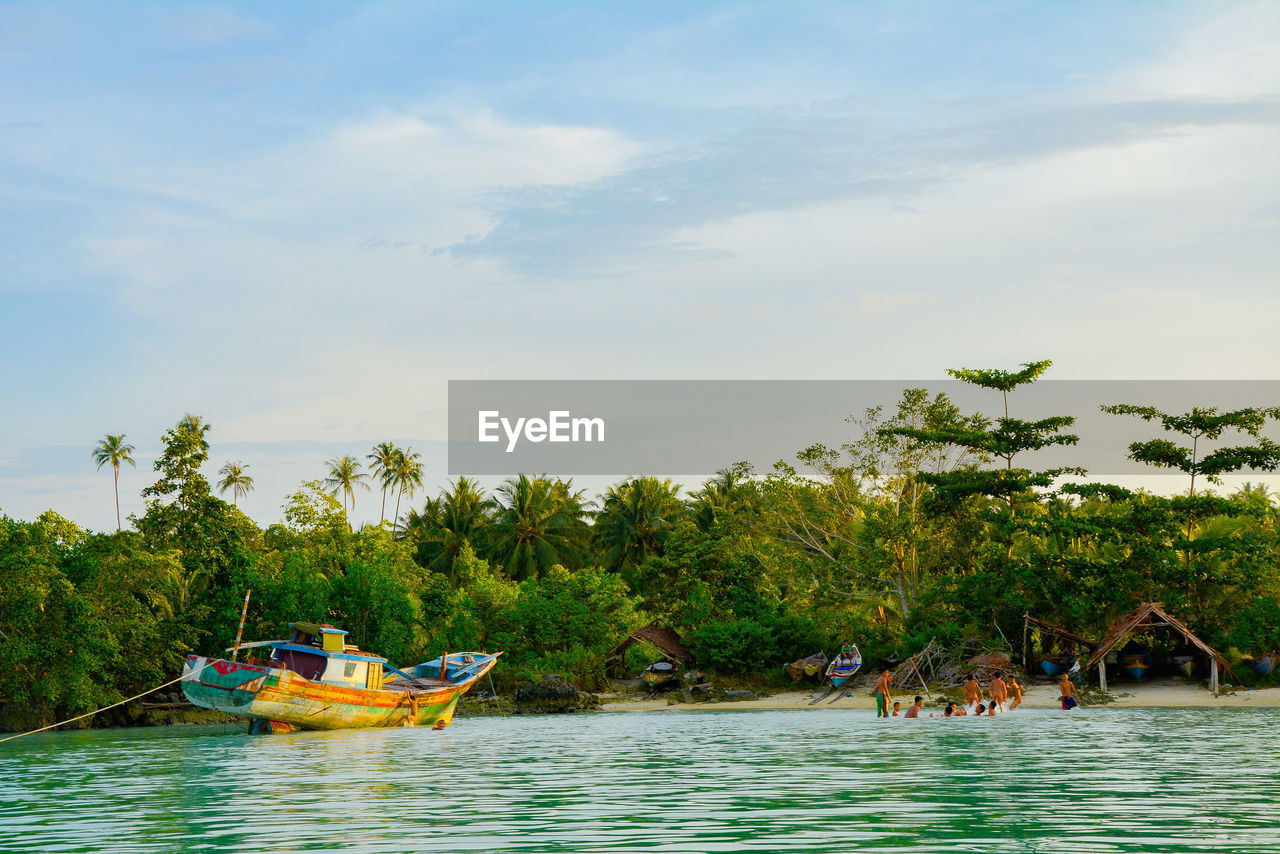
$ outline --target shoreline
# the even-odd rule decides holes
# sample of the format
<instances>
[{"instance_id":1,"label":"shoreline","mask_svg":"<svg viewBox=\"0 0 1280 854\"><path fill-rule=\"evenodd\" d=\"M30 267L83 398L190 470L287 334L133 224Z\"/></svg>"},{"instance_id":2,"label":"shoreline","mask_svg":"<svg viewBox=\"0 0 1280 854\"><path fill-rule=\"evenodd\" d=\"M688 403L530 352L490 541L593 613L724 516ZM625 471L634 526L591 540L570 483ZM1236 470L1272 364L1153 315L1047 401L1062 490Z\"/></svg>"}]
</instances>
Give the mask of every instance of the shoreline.
<instances>
[{"instance_id":1,"label":"shoreline","mask_svg":"<svg viewBox=\"0 0 1280 854\"><path fill-rule=\"evenodd\" d=\"M1154 682L1128 685L1111 693L1109 703L1087 702L1084 708L1280 708L1280 687L1225 691L1217 697L1197 684L1170 682ZM788 691L752 700L669 704L665 696L648 700L622 697L605 701L598 711L608 713L650 711L685 711L746 709L769 710L809 710L843 708L875 709L875 702L868 689L859 687L853 694L839 701L808 705L815 695L812 690ZM1055 685L1035 684L1024 688L1022 708L1037 709L1059 709L1058 692ZM915 690L905 690L895 696L906 707L915 695ZM926 698L925 710L935 711L941 708ZM932 694L934 700L945 695L935 690Z\"/></svg>"}]
</instances>

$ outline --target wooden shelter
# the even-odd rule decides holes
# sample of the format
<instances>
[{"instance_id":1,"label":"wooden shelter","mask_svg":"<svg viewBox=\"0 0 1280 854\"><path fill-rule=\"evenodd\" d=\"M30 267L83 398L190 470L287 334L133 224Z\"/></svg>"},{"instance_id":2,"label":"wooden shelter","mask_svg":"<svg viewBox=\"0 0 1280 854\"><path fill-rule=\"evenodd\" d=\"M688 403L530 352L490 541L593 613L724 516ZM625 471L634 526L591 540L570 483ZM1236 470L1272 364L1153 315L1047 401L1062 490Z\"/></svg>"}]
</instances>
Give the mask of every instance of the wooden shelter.
<instances>
[{"instance_id":1,"label":"wooden shelter","mask_svg":"<svg viewBox=\"0 0 1280 854\"><path fill-rule=\"evenodd\" d=\"M1024 669L1028 674L1032 673L1030 664L1031 650L1032 645L1031 640L1032 631L1037 630L1043 635L1047 634L1069 642L1075 644L1078 649L1092 651L1098 647L1098 643L1066 629L1048 623L1024 613L1024 629L1022 662Z\"/></svg>"},{"instance_id":2,"label":"wooden shelter","mask_svg":"<svg viewBox=\"0 0 1280 854\"><path fill-rule=\"evenodd\" d=\"M1228 667L1226 660L1217 652L1192 633L1186 625L1163 610L1161 603L1148 602L1141 605L1110 627L1102 641L1094 650L1086 666L1086 670L1098 667L1101 690L1106 690L1106 655L1135 632L1155 628L1168 628L1180 635L1188 645L1200 650L1210 661L1210 689L1216 697L1219 692L1219 666Z\"/></svg>"},{"instance_id":3,"label":"wooden shelter","mask_svg":"<svg viewBox=\"0 0 1280 854\"><path fill-rule=\"evenodd\" d=\"M638 641L642 641L656 648L667 657L682 662L690 661L693 657L692 651L685 646L677 633L671 629L661 626L656 623L651 623L632 632L619 644L607 654L604 664L606 670L619 664L628 649Z\"/></svg>"}]
</instances>

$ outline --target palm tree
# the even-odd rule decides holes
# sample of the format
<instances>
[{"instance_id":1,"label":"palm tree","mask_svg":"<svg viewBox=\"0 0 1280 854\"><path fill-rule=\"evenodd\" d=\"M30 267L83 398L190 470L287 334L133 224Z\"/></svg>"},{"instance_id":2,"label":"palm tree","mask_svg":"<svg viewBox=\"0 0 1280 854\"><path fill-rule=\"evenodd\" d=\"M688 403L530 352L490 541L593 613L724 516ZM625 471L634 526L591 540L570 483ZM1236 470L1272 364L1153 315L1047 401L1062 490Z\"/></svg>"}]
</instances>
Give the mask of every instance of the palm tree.
<instances>
[{"instance_id":1,"label":"palm tree","mask_svg":"<svg viewBox=\"0 0 1280 854\"><path fill-rule=\"evenodd\" d=\"M105 438L101 439L91 454L97 463L97 471L110 462L113 469L117 518L117 530L121 531L118 485L120 466L123 461L136 468L136 463L132 456L135 446L124 442L125 434L108 434Z\"/></svg>"},{"instance_id":2,"label":"palm tree","mask_svg":"<svg viewBox=\"0 0 1280 854\"><path fill-rule=\"evenodd\" d=\"M254 487L254 478L245 473L249 465L239 462L228 462L219 469L219 474L223 476L218 485L220 495L224 494L229 490L233 492L233 505L238 505L238 497L246 496Z\"/></svg>"},{"instance_id":3,"label":"palm tree","mask_svg":"<svg viewBox=\"0 0 1280 854\"><path fill-rule=\"evenodd\" d=\"M670 480L660 481L653 477L639 477L611 487L603 497L603 504L593 529L594 536L605 549L607 565L611 568L620 569L626 566L638 566L649 555L660 554L669 532L675 522L685 510L677 496L680 486L674 486Z\"/></svg>"},{"instance_id":4,"label":"palm tree","mask_svg":"<svg viewBox=\"0 0 1280 854\"><path fill-rule=\"evenodd\" d=\"M382 501L380 515L380 523L385 520L385 506L387 494L392 482L397 458L400 452L391 442L383 442L374 446L371 453L366 457L371 463L370 467L372 476L381 484Z\"/></svg>"},{"instance_id":5,"label":"palm tree","mask_svg":"<svg viewBox=\"0 0 1280 854\"><path fill-rule=\"evenodd\" d=\"M753 483L747 478L748 470L742 463L731 467L719 470L713 478L705 482L702 489L690 496L689 509L696 523L703 531L709 531L717 519L736 513L753 511L758 504L759 496Z\"/></svg>"},{"instance_id":6,"label":"palm tree","mask_svg":"<svg viewBox=\"0 0 1280 854\"><path fill-rule=\"evenodd\" d=\"M436 572L448 571L451 583L456 580L454 563L464 544L469 542L478 552L483 550L493 505L474 481L461 476L450 492L442 493L440 498L428 498L421 511L409 510L402 530L405 537L417 543L418 560L423 567Z\"/></svg>"},{"instance_id":7,"label":"palm tree","mask_svg":"<svg viewBox=\"0 0 1280 854\"><path fill-rule=\"evenodd\" d=\"M325 486L330 488L332 494L337 495L341 493L343 500L344 512L347 512L347 504L349 499L352 511L354 510L355 492L356 487L364 488L367 492L371 489L367 481L367 475L361 471L362 466L359 461L348 455L326 461L329 468L329 476L323 480Z\"/></svg>"},{"instance_id":8,"label":"palm tree","mask_svg":"<svg viewBox=\"0 0 1280 854\"><path fill-rule=\"evenodd\" d=\"M393 464L392 474L389 482L392 487L396 489L397 496L393 526L393 533L399 522L399 509L401 498L407 490L411 498L423 484L423 466L421 462L421 455L410 448L406 448L402 451L398 451Z\"/></svg>"},{"instance_id":9,"label":"palm tree","mask_svg":"<svg viewBox=\"0 0 1280 854\"><path fill-rule=\"evenodd\" d=\"M201 416L190 413L186 413L176 426L177 432L190 434L196 439L203 451L208 452L210 446L205 436L206 432L210 429L210 425Z\"/></svg>"},{"instance_id":10,"label":"palm tree","mask_svg":"<svg viewBox=\"0 0 1280 854\"><path fill-rule=\"evenodd\" d=\"M573 562L585 526L584 517L586 512L580 492L572 492L570 483L562 481L552 482L544 477L532 478L522 474L503 483L497 490L497 511L493 519L494 540L491 553L504 567L509 576L518 580L535 577L552 565Z\"/></svg>"}]
</instances>

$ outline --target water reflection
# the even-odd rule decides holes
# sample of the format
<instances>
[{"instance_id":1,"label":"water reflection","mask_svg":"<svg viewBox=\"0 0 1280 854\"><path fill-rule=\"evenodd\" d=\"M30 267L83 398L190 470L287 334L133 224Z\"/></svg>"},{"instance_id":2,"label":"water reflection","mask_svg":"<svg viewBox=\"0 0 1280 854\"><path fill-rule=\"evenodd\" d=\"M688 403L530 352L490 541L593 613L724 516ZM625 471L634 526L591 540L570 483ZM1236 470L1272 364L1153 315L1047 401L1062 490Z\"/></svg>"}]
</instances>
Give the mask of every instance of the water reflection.
<instances>
[{"instance_id":1,"label":"water reflection","mask_svg":"<svg viewBox=\"0 0 1280 854\"><path fill-rule=\"evenodd\" d=\"M0 851L354 851L646 851L1213 852L1280 850L1275 804L1280 796L1280 714L1259 710L1089 710L1069 714L1028 709L994 720L879 721L864 711L683 713L460 720L447 730L338 731L255 737L228 730L107 731L38 736L0 746Z\"/></svg>"}]
</instances>

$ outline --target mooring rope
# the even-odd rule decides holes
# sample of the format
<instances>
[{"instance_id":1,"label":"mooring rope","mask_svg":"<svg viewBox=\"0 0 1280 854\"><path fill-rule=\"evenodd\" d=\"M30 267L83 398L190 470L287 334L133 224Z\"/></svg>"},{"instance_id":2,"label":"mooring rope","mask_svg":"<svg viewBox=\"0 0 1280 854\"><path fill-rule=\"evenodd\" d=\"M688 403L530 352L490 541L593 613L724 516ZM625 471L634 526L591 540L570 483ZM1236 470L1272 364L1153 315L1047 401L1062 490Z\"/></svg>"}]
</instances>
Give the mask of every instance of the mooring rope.
<instances>
[{"instance_id":1,"label":"mooring rope","mask_svg":"<svg viewBox=\"0 0 1280 854\"><path fill-rule=\"evenodd\" d=\"M187 674L183 675L148 690L105 707L56 723L26 732L0 738L0 743L56 728L63 725L83 719L104 711L120 706L177 683L191 677ZM201 668L200 673L210 665L206 664Z\"/></svg>"}]
</instances>

